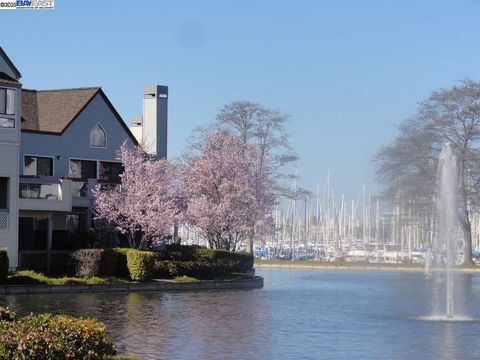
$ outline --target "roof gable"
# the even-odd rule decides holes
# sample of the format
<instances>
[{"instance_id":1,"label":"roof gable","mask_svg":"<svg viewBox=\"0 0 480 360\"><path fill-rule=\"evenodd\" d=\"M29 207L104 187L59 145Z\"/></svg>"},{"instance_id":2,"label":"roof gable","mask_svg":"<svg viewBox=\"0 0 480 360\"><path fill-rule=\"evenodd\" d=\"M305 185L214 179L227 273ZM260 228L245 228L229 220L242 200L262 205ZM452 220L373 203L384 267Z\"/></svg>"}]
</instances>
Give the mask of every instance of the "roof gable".
<instances>
[{"instance_id":1,"label":"roof gable","mask_svg":"<svg viewBox=\"0 0 480 360\"><path fill-rule=\"evenodd\" d=\"M22 90L22 130L33 130L54 133L61 133L78 114L91 100L100 88L98 87L92 87L90 88L81 88L39 91L35 90Z\"/></svg>"},{"instance_id":2,"label":"roof gable","mask_svg":"<svg viewBox=\"0 0 480 360\"><path fill-rule=\"evenodd\" d=\"M14 64L10 59L0 45L0 57L6 64L9 68L10 72L11 71L15 78L15 80L17 80L21 78L21 74Z\"/></svg>"},{"instance_id":3,"label":"roof gable","mask_svg":"<svg viewBox=\"0 0 480 360\"><path fill-rule=\"evenodd\" d=\"M88 88L79 88L37 91L38 90L22 90L22 132L32 132L47 133L57 135L63 134L66 130L89 104L98 93L135 144L139 144L107 97L100 87L90 87Z\"/></svg>"}]
</instances>

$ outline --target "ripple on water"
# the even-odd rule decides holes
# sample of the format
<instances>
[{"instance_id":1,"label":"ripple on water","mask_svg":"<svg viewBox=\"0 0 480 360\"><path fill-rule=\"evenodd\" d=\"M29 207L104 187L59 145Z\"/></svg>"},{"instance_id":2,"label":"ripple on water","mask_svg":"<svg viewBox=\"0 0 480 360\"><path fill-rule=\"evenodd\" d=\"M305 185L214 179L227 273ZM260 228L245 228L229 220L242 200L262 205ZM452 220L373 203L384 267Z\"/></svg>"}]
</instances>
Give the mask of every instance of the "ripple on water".
<instances>
[{"instance_id":1,"label":"ripple on water","mask_svg":"<svg viewBox=\"0 0 480 360\"><path fill-rule=\"evenodd\" d=\"M476 322L480 321L480 318L476 318L465 316L455 315L452 317L448 317L445 315L431 315L429 316L423 316L415 318L415 320L425 321L440 322Z\"/></svg>"}]
</instances>

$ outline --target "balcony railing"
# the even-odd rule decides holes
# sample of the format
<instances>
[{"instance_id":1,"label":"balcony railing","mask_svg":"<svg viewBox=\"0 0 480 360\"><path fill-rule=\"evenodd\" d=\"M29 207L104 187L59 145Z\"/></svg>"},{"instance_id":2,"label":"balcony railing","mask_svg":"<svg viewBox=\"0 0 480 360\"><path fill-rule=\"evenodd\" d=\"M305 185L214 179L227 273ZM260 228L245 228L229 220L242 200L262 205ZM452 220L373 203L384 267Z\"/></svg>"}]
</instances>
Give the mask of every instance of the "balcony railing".
<instances>
[{"instance_id":1,"label":"balcony railing","mask_svg":"<svg viewBox=\"0 0 480 360\"><path fill-rule=\"evenodd\" d=\"M72 206L71 189L71 181L54 177L37 177L21 176L19 182L19 210L38 210L61 211L70 211Z\"/></svg>"},{"instance_id":2,"label":"balcony railing","mask_svg":"<svg viewBox=\"0 0 480 360\"><path fill-rule=\"evenodd\" d=\"M92 190L99 184L102 191L113 190L121 191L121 184L117 183L109 182L105 180L100 180L94 179L82 180L76 179L72 181L72 198L85 198L89 197L89 191Z\"/></svg>"},{"instance_id":3,"label":"balcony railing","mask_svg":"<svg viewBox=\"0 0 480 360\"><path fill-rule=\"evenodd\" d=\"M56 184L48 183L50 184L27 183L20 183L19 188L20 193L19 196L22 199L33 199L56 200L62 200L60 188L60 184Z\"/></svg>"},{"instance_id":4,"label":"balcony railing","mask_svg":"<svg viewBox=\"0 0 480 360\"><path fill-rule=\"evenodd\" d=\"M72 181L72 196L74 197L78 197L83 198L87 197L88 191L88 182L86 181Z\"/></svg>"}]
</instances>

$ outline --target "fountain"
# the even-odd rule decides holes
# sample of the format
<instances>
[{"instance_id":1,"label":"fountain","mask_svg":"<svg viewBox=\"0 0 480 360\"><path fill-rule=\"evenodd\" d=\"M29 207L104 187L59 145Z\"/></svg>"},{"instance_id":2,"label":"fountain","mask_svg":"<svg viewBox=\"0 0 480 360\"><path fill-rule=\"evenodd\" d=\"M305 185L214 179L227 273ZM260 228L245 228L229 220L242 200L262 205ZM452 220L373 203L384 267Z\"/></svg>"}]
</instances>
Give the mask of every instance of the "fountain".
<instances>
[{"instance_id":1,"label":"fountain","mask_svg":"<svg viewBox=\"0 0 480 360\"><path fill-rule=\"evenodd\" d=\"M425 273L430 273L432 266L438 267L434 273L436 275L444 276L445 292L445 313L439 311L438 306L434 306L434 316L421 318L425 320L442 321L473 321L471 319L461 316L455 312L455 303L454 299L455 293L455 280L453 270L457 254L458 220L458 198L459 194L458 183L459 178L457 158L449 142L443 145L439 158L438 182L436 207L437 209L437 230L435 238L431 248L427 250L425 265ZM444 271L438 271L438 268L444 265ZM439 282L441 279L435 276ZM438 305L435 301L434 305Z\"/></svg>"},{"instance_id":2,"label":"fountain","mask_svg":"<svg viewBox=\"0 0 480 360\"><path fill-rule=\"evenodd\" d=\"M446 143L442 148L439 159L437 207L437 230L436 242L433 249L437 260L445 253L446 303L446 317L451 320L454 315L454 278L452 273L457 254L458 218L458 171L457 158L452 149L450 143Z\"/></svg>"}]
</instances>

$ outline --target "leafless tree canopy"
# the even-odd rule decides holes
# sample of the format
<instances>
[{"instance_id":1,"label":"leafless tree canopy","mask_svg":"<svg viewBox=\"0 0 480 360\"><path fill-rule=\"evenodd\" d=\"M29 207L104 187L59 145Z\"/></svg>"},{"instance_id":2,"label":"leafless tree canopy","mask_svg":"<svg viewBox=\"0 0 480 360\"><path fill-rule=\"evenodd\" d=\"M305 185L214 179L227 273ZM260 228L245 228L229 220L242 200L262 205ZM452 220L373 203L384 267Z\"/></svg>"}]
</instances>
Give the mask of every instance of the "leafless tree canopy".
<instances>
[{"instance_id":1,"label":"leafless tree canopy","mask_svg":"<svg viewBox=\"0 0 480 360\"><path fill-rule=\"evenodd\" d=\"M433 200L436 183L439 153L443 144L449 141L453 146L459 159L460 181L460 222L464 236L467 262L471 262L471 232L470 211L479 206L480 146L480 82L470 80L460 81L457 86L433 92L429 98L419 104L417 114L400 125L398 135L391 144L381 149L374 158L378 165L377 177L385 186L386 193L391 197L400 195L410 198L429 198Z\"/></svg>"}]
</instances>

